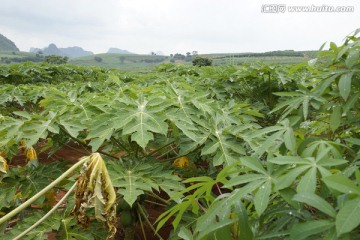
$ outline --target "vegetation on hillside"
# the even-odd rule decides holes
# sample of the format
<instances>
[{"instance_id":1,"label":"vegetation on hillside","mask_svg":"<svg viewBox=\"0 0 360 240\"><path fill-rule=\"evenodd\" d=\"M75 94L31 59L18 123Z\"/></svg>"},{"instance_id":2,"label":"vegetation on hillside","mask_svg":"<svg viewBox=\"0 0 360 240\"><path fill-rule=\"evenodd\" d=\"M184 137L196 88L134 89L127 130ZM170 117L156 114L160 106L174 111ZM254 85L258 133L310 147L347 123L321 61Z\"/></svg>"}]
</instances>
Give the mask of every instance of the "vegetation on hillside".
<instances>
[{"instance_id":1,"label":"vegetation on hillside","mask_svg":"<svg viewBox=\"0 0 360 240\"><path fill-rule=\"evenodd\" d=\"M46 57L45 55L45 60L47 63L54 64L65 64L67 63L69 58L68 57L64 57L56 55L47 55Z\"/></svg>"}]
</instances>

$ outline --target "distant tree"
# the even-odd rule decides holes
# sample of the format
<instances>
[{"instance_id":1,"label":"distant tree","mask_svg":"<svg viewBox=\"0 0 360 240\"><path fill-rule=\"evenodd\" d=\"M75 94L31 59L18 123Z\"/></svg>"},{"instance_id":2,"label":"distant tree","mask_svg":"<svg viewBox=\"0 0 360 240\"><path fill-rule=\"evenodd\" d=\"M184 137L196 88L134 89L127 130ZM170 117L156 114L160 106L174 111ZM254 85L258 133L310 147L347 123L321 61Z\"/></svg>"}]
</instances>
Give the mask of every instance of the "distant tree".
<instances>
[{"instance_id":1,"label":"distant tree","mask_svg":"<svg viewBox=\"0 0 360 240\"><path fill-rule=\"evenodd\" d=\"M198 51L192 51L192 55L198 55Z\"/></svg>"},{"instance_id":2,"label":"distant tree","mask_svg":"<svg viewBox=\"0 0 360 240\"><path fill-rule=\"evenodd\" d=\"M123 64L126 58L125 56L121 56L119 57L121 64Z\"/></svg>"},{"instance_id":3,"label":"distant tree","mask_svg":"<svg viewBox=\"0 0 360 240\"><path fill-rule=\"evenodd\" d=\"M151 52L151 55L156 55L156 53L155 52Z\"/></svg>"},{"instance_id":4,"label":"distant tree","mask_svg":"<svg viewBox=\"0 0 360 240\"><path fill-rule=\"evenodd\" d=\"M192 61L192 57L190 52L187 52L186 55L185 61L187 62L191 62Z\"/></svg>"},{"instance_id":5,"label":"distant tree","mask_svg":"<svg viewBox=\"0 0 360 240\"><path fill-rule=\"evenodd\" d=\"M186 56L182 54L177 53L174 55L174 59L177 60L185 60Z\"/></svg>"},{"instance_id":6,"label":"distant tree","mask_svg":"<svg viewBox=\"0 0 360 240\"><path fill-rule=\"evenodd\" d=\"M45 61L51 64L65 64L67 63L69 58L65 56L65 57L54 55L47 55L49 56L45 56Z\"/></svg>"},{"instance_id":7,"label":"distant tree","mask_svg":"<svg viewBox=\"0 0 360 240\"><path fill-rule=\"evenodd\" d=\"M170 61L171 63L175 63L175 59L173 58L171 58Z\"/></svg>"},{"instance_id":8,"label":"distant tree","mask_svg":"<svg viewBox=\"0 0 360 240\"><path fill-rule=\"evenodd\" d=\"M101 57L97 56L94 57L94 58L96 62L102 62L103 60Z\"/></svg>"},{"instance_id":9,"label":"distant tree","mask_svg":"<svg viewBox=\"0 0 360 240\"><path fill-rule=\"evenodd\" d=\"M212 65L212 61L211 59L197 56L198 57L195 57L192 61L193 66L200 66L198 67L205 66L210 66Z\"/></svg>"}]
</instances>

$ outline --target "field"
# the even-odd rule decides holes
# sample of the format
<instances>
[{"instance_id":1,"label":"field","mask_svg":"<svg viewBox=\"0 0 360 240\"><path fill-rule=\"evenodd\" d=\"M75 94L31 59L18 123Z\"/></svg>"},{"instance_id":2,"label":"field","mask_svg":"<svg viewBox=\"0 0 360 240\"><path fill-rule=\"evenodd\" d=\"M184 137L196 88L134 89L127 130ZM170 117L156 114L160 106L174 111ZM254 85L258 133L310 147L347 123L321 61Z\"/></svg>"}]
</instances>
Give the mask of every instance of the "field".
<instances>
[{"instance_id":1,"label":"field","mask_svg":"<svg viewBox=\"0 0 360 240\"><path fill-rule=\"evenodd\" d=\"M39 62L44 61L44 58L35 54L36 53L24 52L1 52L0 50L0 64L7 64L24 62L29 61L35 62Z\"/></svg>"},{"instance_id":2,"label":"field","mask_svg":"<svg viewBox=\"0 0 360 240\"><path fill-rule=\"evenodd\" d=\"M112 68L117 68L129 71L141 71L152 68L160 63L169 63L171 58L172 57L166 56L136 55L121 54L96 54L102 59L102 63L95 60L94 56L84 57L69 60L71 64L83 66L96 66ZM315 57L315 51L304 52L306 56L282 56L278 55L270 56L248 56L244 53L239 53L205 54L201 54L198 56L209 58L213 60L213 65L217 66L236 65L247 63L262 62L269 63L292 64L303 63ZM187 62L178 60L175 62L187 65L191 65L191 62ZM242 56L240 57L234 57L236 56Z\"/></svg>"},{"instance_id":3,"label":"field","mask_svg":"<svg viewBox=\"0 0 360 240\"><path fill-rule=\"evenodd\" d=\"M230 56L230 57L223 58L219 59L215 58L213 59L214 65L220 66L223 65L230 64L237 65L246 64L250 64L254 62L262 62L272 64L278 63L279 64L296 64L305 62L310 60L312 58L294 57L284 57L280 56L268 57L247 57L235 58Z\"/></svg>"},{"instance_id":4,"label":"field","mask_svg":"<svg viewBox=\"0 0 360 240\"><path fill-rule=\"evenodd\" d=\"M92 66L121 69L125 71L138 72L148 71L152 69L156 66L162 63L169 63L172 57L168 56L130 54L107 54L97 54L96 55L69 59L69 64L80 66ZM262 62L272 64L294 64L303 63L308 61L316 56L316 51L298 52L290 52L292 53L285 56L283 51L278 51L274 53L262 53L266 56L262 56L257 53L231 53L209 54L201 54L198 56L209 58L213 60L213 65L218 66L250 64L256 62ZM16 52L15 54L11 52L0 52L0 63L5 64L11 64L30 61L37 62L45 61L44 56L26 52ZM191 61L187 62L183 60L176 60L177 64L191 65ZM295 54L297 56L290 56Z\"/></svg>"},{"instance_id":5,"label":"field","mask_svg":"<svg viewBox=\"0 0 360 240\"><path fill-rule=\"evenodd\" d=\"M140 71L151 68L156 65L162 62L169 62L169 57L164 56L160 56L129 54L98 54L95 56L90 56L72 59L68 63L81 66L95 66L111 68L118 68L123 70ZM98 57L98 61L96 61L95 57Z\"/></svg>"},{"instance_id":6,"label":"field","mask_svg":"<svg viewBox=\"0 0 360 240\"><path fill-rule=\"evenodd\" d=\"M146 62L146 56L128 55L121 60L121 55L109 54L71 60L71 64L59 65L43 63L0 64L0 238L6 240L21 239L176 239L195 240L238 239L360 239L360 233L360 121L360 38L355 34L339 47L332 42L328 51L319 52L316 59L298 56L300 64L272 63L277 58L269 56L269 62L250 61L252 57L242 57L246 63L239 65L227 61L237 61L222 55L211 56L214 60L225 61L219 66L197 67L181 64ZM157 62L163 56L152 56ZM113 68L114 63L125 67Z\"/></svg>"}]
</instances>

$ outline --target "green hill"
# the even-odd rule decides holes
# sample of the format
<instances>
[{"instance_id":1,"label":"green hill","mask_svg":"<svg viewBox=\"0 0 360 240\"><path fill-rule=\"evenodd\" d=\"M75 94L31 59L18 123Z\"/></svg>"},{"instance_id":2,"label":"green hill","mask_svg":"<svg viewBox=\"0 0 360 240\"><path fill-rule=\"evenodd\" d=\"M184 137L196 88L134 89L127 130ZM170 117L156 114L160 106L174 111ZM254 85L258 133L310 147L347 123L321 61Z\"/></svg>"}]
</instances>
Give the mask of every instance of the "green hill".
<instances>
[{"instance_id":1,"label":"green hill","mask_svg":"<svg viewBox=\"0 0 360 240\"><path fill-rule=\"evenodd\" d=\"M19 50L15 44L14 42L13 42L9 39L4 36L5 35L0 34L0 51L6 51L11 52L13 51L18 52Z\"/></svg>"}]
</instances>

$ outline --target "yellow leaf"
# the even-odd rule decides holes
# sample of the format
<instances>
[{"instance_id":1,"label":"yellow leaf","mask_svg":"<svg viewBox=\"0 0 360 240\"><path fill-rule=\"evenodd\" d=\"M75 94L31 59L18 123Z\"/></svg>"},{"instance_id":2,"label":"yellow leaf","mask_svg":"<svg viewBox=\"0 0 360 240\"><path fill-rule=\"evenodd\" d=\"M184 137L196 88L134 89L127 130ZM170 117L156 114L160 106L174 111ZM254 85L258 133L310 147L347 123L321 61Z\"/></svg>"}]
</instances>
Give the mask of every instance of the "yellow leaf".
<instances>
[{"instance_id":1,"label":"yellow leaf","mask_svg":"<svg viewBox=\"0 0 360 240\"><path fill-rule=\"evenodd\" d=\"M13 198L14 202L15 201L18 199L20 199L20 201L23 197L22 193L20 192L19 192L15 194Z\"/></svg>"},{"instance_id":2,"label":"yellow leaf","mask_svg":"<svg viewBox=\"0 0 360 240\"><path fill-rule=\"evenodd\" d=\"M20 140L20 142L19 142L21 147L26 147L25 142L24 140Z\"/></svg>"},{"instance_id":3,"label":"yellow leaf","mask_svg":"<svg viewBox=\"0 0 360 240\"><path fill-rule=\"evenodd\" d=\"M8 166L6 159L4 157L0 156L0 173L2 173L6 174L7 171L9 167Z\"/></svg>"},{"instance_id":4,"label":"yellow leaf","mask_svg":"<svg viewBox=\"0 0 360 240\"><path fill-rule=\"evenodd\" d=\"M47 193L45 194L45 198L49 201L49 205L53 207L56 203L56 198L55 200L56 192L53 188L52 190L51 190Z\"/></svg>"},{"instance_id":5,"label":"yellow leaf","mask_svg":"<svg viewBox=\"0 0 360 240\"><path fill-rule=\"evenodd\" d=\"M189 166L190 165L189 158L185 156L183 157L178 158L173 162L173 166L180 168L184 168Z\"/></svg>"},{"instance_id":6,"label":"yellow leaf","mask_svg":"<svg viewBox=\"0 0 360 240\"><path fill-rule=\"evenodd\" d=\"M25 151L26 160L28 161L37 160L37 155L35 149L32 147L28 148Z\"/></svg>"},{"instance_id":7,"label":"yellow leaf","mask_svg":"<svg viewBox=\"0 0 360 240\"><path fill-rule=\"evenodd\" d=\"M77 219L79 223L85 227L89 225L90 218L88 215L88 208L93 208L95 211L95 218L100 221L106 222L109 228L109 232L108 239L112 238L116 232L116 193L113 186L107 169L104 161L99 153L94 153L89 156L84 158L87 160L84 164L80 175L77 179L77 186L75 196L75 205L72 211L72 213Z\"/></svg>"}]
</instances>

